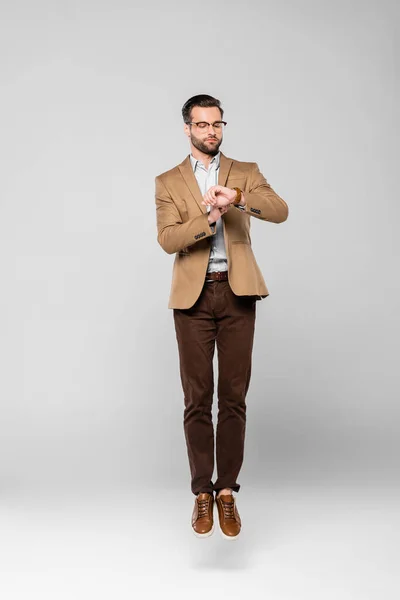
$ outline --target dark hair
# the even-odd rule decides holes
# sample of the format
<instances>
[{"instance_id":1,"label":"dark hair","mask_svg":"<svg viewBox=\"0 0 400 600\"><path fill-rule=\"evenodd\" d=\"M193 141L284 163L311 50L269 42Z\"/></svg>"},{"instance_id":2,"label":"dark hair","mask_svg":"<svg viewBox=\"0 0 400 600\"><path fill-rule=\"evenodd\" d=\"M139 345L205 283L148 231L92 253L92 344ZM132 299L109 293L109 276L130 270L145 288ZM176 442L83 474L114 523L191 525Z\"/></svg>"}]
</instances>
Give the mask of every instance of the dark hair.
<instances>
[{"instance_id":1,"label":"dark hair","mask_svg":"<svg viewBox=\"0 0 400 600\"><path fill-rule=\"evenodd\" d=\"M191 121L191 111L194 106L207 107L218 107L221 113L221 119L224 113L219 100L209 95L204 94L200 94L192 97L186 101L182 108L182 114L183 120L186 124Z\"/></svg>"}]
</instances>

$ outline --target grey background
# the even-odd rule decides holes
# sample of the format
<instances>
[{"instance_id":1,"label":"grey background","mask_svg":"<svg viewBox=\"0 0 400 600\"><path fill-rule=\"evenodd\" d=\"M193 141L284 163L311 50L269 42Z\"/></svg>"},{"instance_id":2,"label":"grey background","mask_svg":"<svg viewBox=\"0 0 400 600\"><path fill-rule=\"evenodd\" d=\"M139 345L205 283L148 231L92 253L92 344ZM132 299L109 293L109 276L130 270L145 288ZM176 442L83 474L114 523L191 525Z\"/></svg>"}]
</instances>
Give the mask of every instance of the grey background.
<instances>
[{"instance_id":1,"label":"grey background","mask_svg":"<svg viewBox=\"0 0 400 600\"><path fill-rule=\"evenodd\" d=\"M337 500L315 500L325 489L352 489L355 511L342 520L344 536L356 525L360 500L382 491L387 506L373 515L395 513L399 463L399 236L394 234L399 218L397 174L399 122L398 33L399 10L395 2L220 2L215 4L83 1L1 3L0 26L0 161L1 360L0 481L4 525L10 536L4 550L9 598L23 596L12 576L19 570L31 574L43 599L41 565L30 562L37 551L36 534L32 533L32 553L25 537L39 517L28 518L33 506L47 507L40 533L43 560L57 582L67 572L84 577L75 549L63 557L65 572L52 561L55 540L66 539L72 521L82 538L86 521L83 496L89 495L88 514L106 516L126 514L133 538L142 522L140 543L117 560L127 582L115 597L129 597L141 577L132 575L130 552L141 557L141 575L155 563L147 544L175 540L183 554L174 557L189 576L187 592L193 596L189 573L216 566L185 550L198 540L186 539L192 501L182 423L183 405L172 311L167 308L173 259L157 245L153 177L182 161L189 151L180 116L181 105L194 93L209 93L221 99L228 124L221 149L228 157L257 162L268 181L289 205L289 220L281 225L252 220L253 248L271 295L258 304L252 380L248 396L248 419L245 462L240 477L239 509L259 526L256 498L262 514L275 515L274 536L292 534L287 520L293 498L308 508L299 521L325 505L325 526L332 529ZM308 526L293 554L284 553L269 582L276 582L273 598L319 597L312 557L301 544L313 538ZM378 519L374 545L383 543L370 563L384 562L374 573L381 583L358 588L344 566L338 576L348 583L329 588L333 598L373 598L385 588L386 598L396 595L387 536L393 529ZM45 542L52 512L45 502L56 493L57 507L74 493L81 497L79 518L54 517L65 533ZM256 559L264 551L263 525L245 547L248 568L260 566ZM173 511L167 534L157 520L147 527L165 497L172 498ZM206 580L241 597L240 586L226 588L232 562ZM111 590L116 590L111 554L104 557ZM98 554L91 554L89 574L103 568ZM230 560L242 571L241 549ZM311 558L297 571L297 556ZM333 548L333 562L344 552ZM369 513L364 525L374 531ZM90 538L89 548L98 548L96 538ZM115 494L102 504L103 493ZM80 579L80 593L89 590Z\"/></svg>"}]
</instances>

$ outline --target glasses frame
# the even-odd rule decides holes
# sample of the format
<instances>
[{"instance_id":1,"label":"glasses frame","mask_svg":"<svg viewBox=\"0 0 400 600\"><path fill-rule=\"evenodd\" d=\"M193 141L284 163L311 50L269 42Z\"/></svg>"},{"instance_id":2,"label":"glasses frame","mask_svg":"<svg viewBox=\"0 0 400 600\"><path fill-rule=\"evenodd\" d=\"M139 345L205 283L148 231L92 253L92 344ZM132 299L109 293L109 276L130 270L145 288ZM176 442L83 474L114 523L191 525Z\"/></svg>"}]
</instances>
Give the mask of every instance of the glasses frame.
<instances>
[{"instance_id":1,"label":"glasses frame","mask_svg":"<svg viewBox=\"0 0 400 600\"><path fill-rule=\"evenodd\" d=\"M214 123L204 122L206 121L192 122L186 122L186 124L191 125L196 125L198 128L199 123L205 123L207 124L207 128L210 127L210 126L214 128L215 128L215 123L222 123L224 127L228 124L227 123L226 121L219 120L221 121L215 121ZM205 129L207 129L206 128L202 128ZM200 129L202 129L201 127ZM222 127L221 128L222 130Z\"/></svg>"}]
</instances>

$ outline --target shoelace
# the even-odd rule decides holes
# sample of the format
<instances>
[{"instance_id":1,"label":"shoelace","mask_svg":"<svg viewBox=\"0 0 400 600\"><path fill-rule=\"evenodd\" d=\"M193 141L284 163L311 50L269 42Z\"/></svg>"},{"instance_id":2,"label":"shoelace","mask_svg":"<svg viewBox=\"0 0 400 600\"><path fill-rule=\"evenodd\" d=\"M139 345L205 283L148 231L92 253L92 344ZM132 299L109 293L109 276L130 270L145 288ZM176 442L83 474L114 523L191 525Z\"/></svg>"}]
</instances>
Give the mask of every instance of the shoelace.
<instances>
[{"instance_id":1,"label":"shoelace","mask_svg":"<svg viewBox=\"0 0 400 600\"><path fill-rule=\"evenodd\" d=\"M234 503L235 502L227 502L221 499L220 498L223 509L225 519L231 519L235 520Z\"/></svg>"},{"instance_id":2,"label":"shoelace","mask_svg":"<svg viewBox=\"0 0 400 600\"><path fill-rule=\"evenodd\" d=\"M199 500L200 499L197 500L198 506L198 518L200 518L208 515L208 506L209 500L207 499L203 499Z\"/></svg>"}]
</instances>

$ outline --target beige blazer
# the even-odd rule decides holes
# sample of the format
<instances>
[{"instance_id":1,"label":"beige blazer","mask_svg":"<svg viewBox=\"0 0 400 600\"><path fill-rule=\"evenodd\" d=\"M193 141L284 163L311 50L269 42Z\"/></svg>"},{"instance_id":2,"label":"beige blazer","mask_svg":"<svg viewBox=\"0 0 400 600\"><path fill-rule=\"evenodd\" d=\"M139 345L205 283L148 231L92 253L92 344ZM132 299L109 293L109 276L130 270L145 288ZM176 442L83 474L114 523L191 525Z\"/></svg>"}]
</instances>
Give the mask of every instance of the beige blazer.
<instances>
[{"instance_id":1,"label":"beige blazer","mask_svg":"<svg viewBox=\"0 0 400 600\"><path fill-rule=\"evenodd\" d=\"M198 298L203 287L210 254L210 240L217 228L211 229L208 222L207 207L201 203L203 198L192 168L189 154L181 164L155 177L155 188L156 215L158 234L157 239L163 250L169 254L175 254L172 276L172 282L168 307L184 309L192 307ZM239 161L226 157L221 151L218 184L229 188L238 187L245 192L246 207L244 211L232 205L222 217L225 246L227 257L229 282L233 292L238 295L256 295L260 299L270 295L252 250L250 233L251 217L264 221L283 223L288 218L288 207L285 201L278 196L261 173L256 163Z\"/></svg>"}]
</instances>

